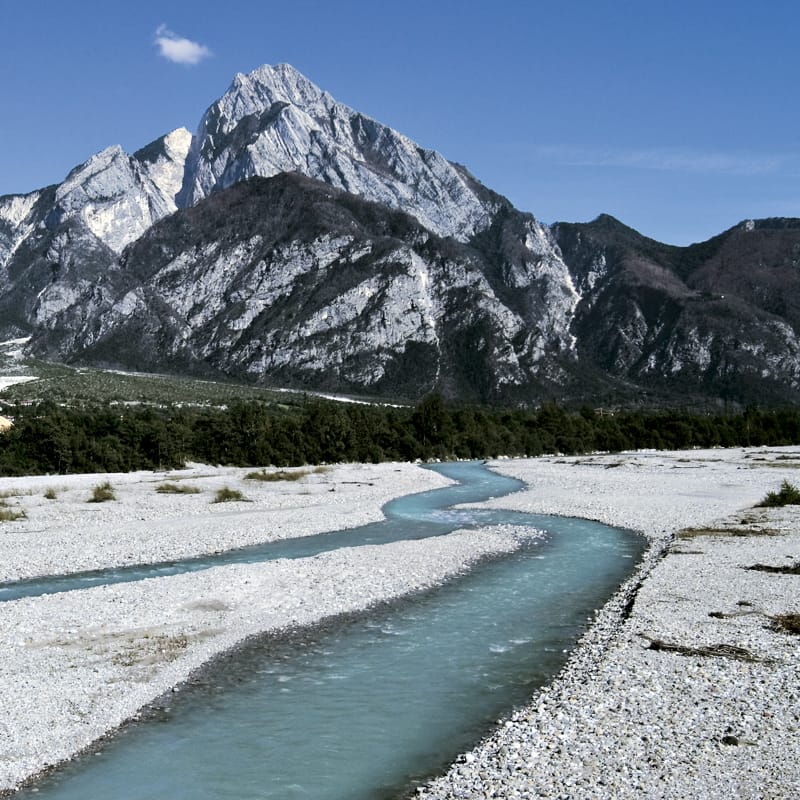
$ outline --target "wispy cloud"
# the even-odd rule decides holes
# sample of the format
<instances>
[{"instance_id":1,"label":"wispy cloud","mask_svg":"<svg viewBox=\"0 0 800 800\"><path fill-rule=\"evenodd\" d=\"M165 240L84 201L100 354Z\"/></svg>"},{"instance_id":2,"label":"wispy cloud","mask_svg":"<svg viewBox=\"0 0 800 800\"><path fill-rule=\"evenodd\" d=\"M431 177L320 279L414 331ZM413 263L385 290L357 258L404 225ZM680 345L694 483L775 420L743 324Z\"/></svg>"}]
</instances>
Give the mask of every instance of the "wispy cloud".
<instances>
[{"instance_id":1,"label":"wispy cloud","mask_svg":"<svg viewBox=\"0 0 800 800\"><path fill-rule=\"evenodd\" d=\"M757 175L773 173L784 167L789 159L785 157L719 152L707 152L669 148L637 149L630 150L612 149L595 149L560 145L537 147L538 156L567 166L614 167L666 171L739 175Z\"/></svg>"},{"instance_id":2,"label":"wispy cloud","mask_svg":"<svg viewBox=\"0 0 800 800\"><path fill-rule=\"evenodd\" d=\"M176 34L162 24L157 29L155 35L155 43L159 50L161 56L175 63L187 65L196 65L212 54L210 48Z\"/></svg>"}]
</instances>

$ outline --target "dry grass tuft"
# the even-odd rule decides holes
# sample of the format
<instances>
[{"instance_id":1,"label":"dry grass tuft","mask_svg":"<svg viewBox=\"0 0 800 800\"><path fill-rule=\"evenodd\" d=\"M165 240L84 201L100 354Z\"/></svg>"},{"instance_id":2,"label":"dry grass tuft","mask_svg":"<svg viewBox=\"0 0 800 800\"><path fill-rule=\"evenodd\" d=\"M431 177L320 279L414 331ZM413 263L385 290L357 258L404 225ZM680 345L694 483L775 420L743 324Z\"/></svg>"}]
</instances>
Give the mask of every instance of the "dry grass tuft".
<instances>
[{"instance_id":1,"label":"dry grass tuft","mask_svg":"<svg viewBox=\"0 0 800 800\"><path fill-rule=\"evenodd\" d=\"M247 480L254 480L264 482L297 481L311 474L326 474L331 471L329 466L317 466L310 469L283 470L269 471L266 468L248 473L243 478Z\"/></svg>"},{"instance_id":2,"label":"dry grass tuft","mask_svg":"<svg viewBox=\"0 0 800 800\"><path fill-rule=\"evenodd\" d=\"M789 613L770 617L771 624L770 626L773 630L794 635L800 635L800 613Z\"/></svg>"},{"instance_id":3,"label":"dry grass tuft","mask_svg":"<svg viewBox=\"0 0 800 800\"><path fill-rule=\"evenodd\" d=\"M774 574L795 575L800 575L800 562L797 562L791 565L777 566L766 565L758 563L754 565L744 568L748 570L757 571Z\"/></svg>"},{"instance_id":4,"label":"dry grass tuft","mask_svg":"<svg viewBox=\"0 0 800 800\"><path fill-rule=\"evenodd\" d=\"M265 482L297 481L311 473L307 470L297 470L293 471L279 470L273 472L269 472L265 469L248 473L243 478L247 480L253 480Z\"/></svg>"},{"instance_id":5,"label":"dry grass tuft","mask_svg":"<svg viewBox=\"0 0 800 800\"><path fill-rule=\"evenodd\" d=\"M736 660L753 662L764 661L745 648L732 645L722 644L715 644L704 647L691 647L673 643L669 643L659 639L651 639L647 649L656 651L677 653L681 655L693 657L710 657L714 658L721 657Z\"/></svg>"},{"instance_id":6,"label":"dry grass tuft","mask_svg":"<svg viewBox=\"0 0 800 800\"><path fill-rule=\"evenodd\" d=\"M225 486L218 490L212 503L218 503L239 501L250 502L239 490L233 489L227 486Z\"/></svg>"},{"instance_id":7,"label":"dry grass tuft","mask_svg":"<svg viewBox=\"0 0 800 800\"><path fill-rule=\"evenodd\" d=\"M97 503L110 501L116 499L116 495L112 486L109 482L105 482L94 487L91 497L86 502Z\"/></svg>"},{"instance_id":8,"label":"dry grass tuft","mask_svg":"<svg viewBox=\"0 0 800 800\"><path fill-rule=\"evenodd\" d=\"M197 487L186 484L181 484L168 482L157 485L156 490L157 493L170 494L198 494L201 490Z\"/></svg>"},{"instance_id":9,"label":"dry grass tuft","mask_svg":"<svg viewBox=\"0 0 800 800\"><path fill-rule=\"evenodd\" d=\"M0 500L4 500L9 498L13 498L32 495L32 490L12 490L11 489L0 492Z\"/></svg>"},{"instance_id":10,"label":"dry grass tuft","mask_svg":"<svg viewBox=\"0 0 800 800\"><path fill-rule=\"evenodd\" d=\"M676 539L691 539L703 536L723 536L740 537L773 536L780 535L779 531L768 527L761 528L751 527L743 527L717 528L710 527L706 528L687 528L677 532Z\"/></svg>"}]
</instances>

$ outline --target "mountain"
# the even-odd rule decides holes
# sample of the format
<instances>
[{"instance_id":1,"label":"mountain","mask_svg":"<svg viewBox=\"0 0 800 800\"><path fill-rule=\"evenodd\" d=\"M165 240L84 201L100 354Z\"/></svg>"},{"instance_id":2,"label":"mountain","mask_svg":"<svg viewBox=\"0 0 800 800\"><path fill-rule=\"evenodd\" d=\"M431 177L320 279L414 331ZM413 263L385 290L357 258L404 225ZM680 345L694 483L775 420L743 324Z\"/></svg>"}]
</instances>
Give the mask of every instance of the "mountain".
<instances>
[{"instance_id":1,"label":"mountain","mask_svg":"<svg viewBox=\"0 0 800 800\"><path fill-rule=\"evenodd\" d=\"M186 176L179 203L188 207L216 191L253 176L270 177L283 172L297 172L391 208L412 213L426 228L442 236L453 236L463 241L489 225L498 201L464 170L434 151L423 149L399 133L335 101L288 64L272 67L264 66L247 75L238 74L226 94L207 110L194 137L186 168Z\"/></svg>"},{"instance_id":2,"label":"mountain","mask_svg":"<svg viewBox=\"0 0 800 800\"><path fill-rule=\"evenodd\" d=\"M673 247L650 240L605 214L590 224L557 223L552 230L581 295L572 329L578 341L577 358L644 389L698 398L704 396L744 402L796 402L800 372L800 219L771 219L743 222L709 241L687 247Z\"/></svg>"},{"instance_id":3,"label":"mountain","mask_svg":"<svg viewBox=\"0 0 800 800\"><path fill-rule=\"evenodd\" d=\"M37 346L51 357L150 370L168 368L249 379L310 388L361 392L413 399L435 388L454 396L483 401L559 384L558 356L570 350L567 326L545 328L536 321L554 325L554 309L568 310L574 299L523 260L501 275L492 259L476 247L434 234L408 213L393 210L289 171L274 177L245 180L157 223L133 244L103 278L37 334ZM509 210L506 231L516 224L529 235L536 223Z\"/></svg>"},{"instance_id":4,"label":"mountain","mask_svg":"<svg viewBox=\"0 0 800 800\"><path fill-rule=\"evenodd\" d=\"M227 92L205 112L194 135L181 128L128 156L120 147L108 148L74 169L62 183L24 196L0 196L0 337L32 336L31 353L75 363L225 376L268 384L357 392L414 400L434 388L452 397L488 402L535 403L547 398L606 405L619 403L794 401L800 379L800 297L798 273L800 221L764 220L740 225L705 243L681 249L651 241L606 215L586 224L544 225L480 183L463 167L338 102L287 64L237 75Z\"/></svg>"},{"instance_id":5,"label":"mountain","mask_svg":"<svg viewBox=\"0 0 800 800\"><path fill-rule=\"evenodd\" d=\"M0 335L12 336L35 332L40 325L51 323L54 317L102 278L127 245L135 241L158 220L176 211L175 198L182 185L186 159L192 137L188 131L178 130L156 141L133 156L129 156L118 146L107 148L71 171L62 183L25 196L0 196Z\"/></svg>"}]
</instances>

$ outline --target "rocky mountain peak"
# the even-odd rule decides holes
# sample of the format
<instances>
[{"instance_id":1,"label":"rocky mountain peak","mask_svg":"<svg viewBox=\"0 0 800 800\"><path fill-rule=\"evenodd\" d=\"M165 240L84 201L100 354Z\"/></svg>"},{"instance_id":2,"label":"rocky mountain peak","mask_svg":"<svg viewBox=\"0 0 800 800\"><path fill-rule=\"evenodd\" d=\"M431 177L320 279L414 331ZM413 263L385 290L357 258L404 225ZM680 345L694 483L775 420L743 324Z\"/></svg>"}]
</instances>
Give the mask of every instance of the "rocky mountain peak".
<instances>
[{"instance_id":1,"label":"rocky mountain peak","mask_svg":"<svg viewBox=\"0 0 800 800\"><path fill-rule=\"evenodd\" d=\"M178 128L139 151L134 156L143 175L151 181L157 190L157 194L163 202L157 214L157 218L177 210L177 198L183 185L186 163L193 139L192 134L185 128Z\"/></svg>"},{"instance_id":2,"label":"rocky mountain peak","mask_svg":"<svg viewBox=\"0 0 800 800\"><path fill-rule=\"evenodd\" d=\"M307 110L320 105L331 106L336 104L333 98L289 64L284 63L273 66L263 65L246 75L238 73L225 96L220 102L227 100L234 111L233 119L252 113L257 113L272 106L277 102L288 103Z\"/></svg>"},{"instance_id":3,"label":"rocky mountain peak","mask_svg":"<svg viewBox=\"0 0 800 800\"><path fill-rule=\"evenodd\" d=\"M130 156L118 145L106 148L72 170L62 184L56 188L54 207L47 216L47 225L50 230L75 217L106 246L118 253L144 233L156 221L178 209L175 200L183 183L185 164L192 137L186 129L177 129Z\"/></svg>"},{"instance_id":4,"label":"rocky mountain peak","mask_svg":"<svg viewBox=\"0 0 800 800\"><path fill-rule=\"evenodd\" d=\"M179 206L188 207L214 192L253 176L270 177L283 172L298 172L364 198L413 215L424 225L441 236L453 236L465 241L488 225L495 206L485 196L491 194L461 169L433 150L426 150L398 132L338 102L288 64L261 67L246 75L237 75L227 92L205 113L191 146Z\"/></svg>"}]
</instances>

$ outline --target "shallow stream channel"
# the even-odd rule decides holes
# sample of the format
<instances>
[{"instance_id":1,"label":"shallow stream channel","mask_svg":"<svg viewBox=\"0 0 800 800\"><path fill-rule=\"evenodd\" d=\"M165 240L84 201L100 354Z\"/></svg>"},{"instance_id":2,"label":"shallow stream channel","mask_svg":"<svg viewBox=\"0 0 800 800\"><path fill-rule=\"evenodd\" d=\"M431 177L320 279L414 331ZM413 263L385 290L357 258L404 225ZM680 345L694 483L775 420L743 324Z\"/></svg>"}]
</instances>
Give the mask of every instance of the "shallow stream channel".
<instances>
[{"instance_id":1,"label":"shallow stream channel","mask_svg":"<svg viewBox=\"0 0 800 800\"><path fill-rule=\"evenodd\" d=\"M497 475L479 463L453 463L432 468L460 482L450 487L401 498L384 507L388 519L353 531L296 539L180 563L55 579L6 586L0 590L1 599L206 568L222 563L305 556L345 546L441 535L456 529L501 524L533 526L548 533L513 554L484 562L441 587L366 612L275 637L263 636L214 661L195 679L97 749L14 796L22 800L110 798L117 800L180 798L379 800L409 796L420 782L442 770L559 670L590 618L631 573L646 547L642 537L588 521L493 510L453 510L452 505L479 502L522 488L522 483Z\"/></svg>"}]
</instances>

